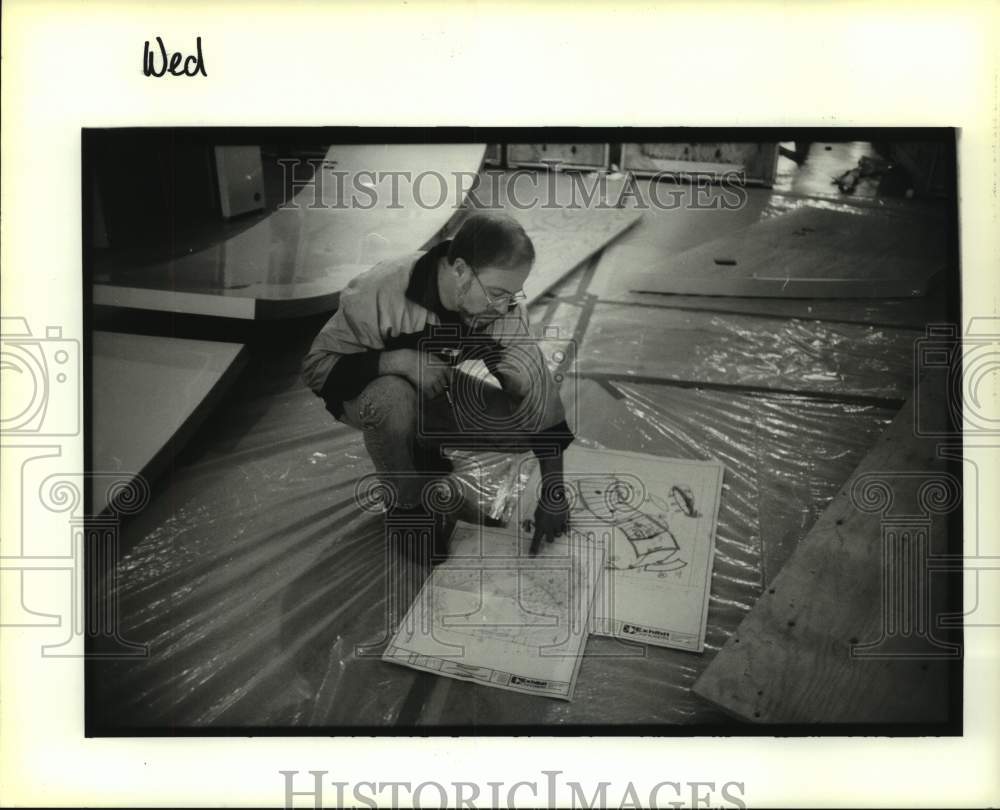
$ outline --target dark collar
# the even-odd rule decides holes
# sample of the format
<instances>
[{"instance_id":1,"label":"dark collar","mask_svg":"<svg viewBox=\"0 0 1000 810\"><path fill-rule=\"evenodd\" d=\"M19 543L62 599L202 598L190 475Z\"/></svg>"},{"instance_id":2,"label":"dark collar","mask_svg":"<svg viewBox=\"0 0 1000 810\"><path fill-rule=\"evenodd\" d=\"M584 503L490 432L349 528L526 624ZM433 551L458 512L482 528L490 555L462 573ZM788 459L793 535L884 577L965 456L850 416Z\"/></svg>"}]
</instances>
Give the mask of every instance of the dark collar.
<instances>
[{"instance_id":1,"label":"dark collar","mask_svg":"<svg viewBox=\"0 0 1000 810\"><path fill-rule=\"evenodd\" d=\"M441 258L446 256L451 244L450 240L445 240L434 246L416 261L411 272L410 279L405 294L408 299L420 304L428 310L437 314L443 322L455 321L460 318L457 314L444 308L441 302L438 284L438 268Z\"/></svg>"}]
</instances>

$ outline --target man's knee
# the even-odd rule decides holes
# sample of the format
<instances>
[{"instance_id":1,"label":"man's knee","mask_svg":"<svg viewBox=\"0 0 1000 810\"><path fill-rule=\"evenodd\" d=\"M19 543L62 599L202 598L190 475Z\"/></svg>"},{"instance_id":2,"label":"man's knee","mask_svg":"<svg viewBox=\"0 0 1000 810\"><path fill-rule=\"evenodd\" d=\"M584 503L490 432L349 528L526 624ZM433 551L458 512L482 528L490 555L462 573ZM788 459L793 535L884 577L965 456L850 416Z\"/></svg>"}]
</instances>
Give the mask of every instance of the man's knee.
<instances>
[{"instance_id":1,"label":"man's knee","mask_svg":"<svg viewBox=\"0 0 1000 810\"><path fill-rule=\"evenodd\" d=\"M385 375L377 378L368 384L358 397L358 412L362 427L366 430L374 429L401 434L412 433L416 422L416 391L413 385L404 378L394 375Z\"/></svg>"}]
</instances>

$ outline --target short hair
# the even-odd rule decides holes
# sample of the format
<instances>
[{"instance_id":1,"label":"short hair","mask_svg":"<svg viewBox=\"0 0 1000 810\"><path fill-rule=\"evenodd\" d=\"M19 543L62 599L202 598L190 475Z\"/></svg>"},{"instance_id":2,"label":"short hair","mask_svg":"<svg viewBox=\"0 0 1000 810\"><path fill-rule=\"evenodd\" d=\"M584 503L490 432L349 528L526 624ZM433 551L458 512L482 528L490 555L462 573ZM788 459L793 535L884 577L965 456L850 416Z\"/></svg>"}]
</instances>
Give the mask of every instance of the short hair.
<instances>
[{"instance_id":1,"label":"short hair","mask_svg":"<svg viewBox=\"0 0 1000 810\"><path fill-rule=\"evenodd\" d=\"M448 252L448 260L453 263L459 258L463 259L474 269L493 267L509 270L533 264L535 257L534 246L522 226L509 214L490 212L476 212L469 216L462 224L452 240Z\"/></svg>"}]
</instances>

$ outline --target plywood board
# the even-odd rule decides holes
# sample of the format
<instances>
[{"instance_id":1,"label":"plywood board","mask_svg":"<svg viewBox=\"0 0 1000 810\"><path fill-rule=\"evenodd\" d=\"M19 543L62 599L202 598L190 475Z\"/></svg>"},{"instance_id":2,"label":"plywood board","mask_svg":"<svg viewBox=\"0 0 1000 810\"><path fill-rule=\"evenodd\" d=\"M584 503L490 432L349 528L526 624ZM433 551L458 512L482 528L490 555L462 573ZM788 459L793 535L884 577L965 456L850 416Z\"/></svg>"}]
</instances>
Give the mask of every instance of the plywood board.
<instances>
[{"instance_id":1,"label":"plywood board","mask_svg":"<svg viewBox=\"0 0 1000 810\"><path fill-rule=\"evenodd\" d=\"M646 210L639 224L603 251L584 292L596 296L600 301L789 318L879 324L922 330L928 322L946 321L947 296L937 293L937 281L946 282L942 274L932 281L927 296L900 298L814 299L706 296L638 292L663 274L662 257L673 256L698 245L746 227L771 210L762 206L761 192L750 193L747 205L736 211L715 210L709 218L692 206L693 190L682 206L673 211ZM571 297L576 292L575 285L552 290L559 297Z\"/></svg>"},{"instance_id":2,"label":"plywood board","mask_svg":"<svg viewBox=\"0 0 1000 810\"><path fill-rule=\"evenodd\" d=\"M256 316L256 301L251 298L228 296L218 293L195 293L107 284L94 284L93 289L93 305L119 309L142 310L245 320L254 320Z\"/></svg>"},{"instance_id":3,"label":"plywood board","mask_svg":"<svg viewBox=\"0 0 1000 810\"><path fill-rule=\"evenodd\" d=\"M576 210L563 209L548 211L538 209L528 212L522 217L519 212L512 212L522 223L536 248L536 261L525 287L528 303L536 300L567 274L600 249L618 237L639 220L642 215L638 212L614 209Z\"/></svg>"},{"instance_id":4,"label":"plywood board","mask_svg":"<svg viewBox=\"0 0 1000 810\"><path fill-rule=\"evenodd\" d=\"M720 462L662 458L646 454L591 450L571 445L563 457L565 482L570 491L570 535L590 537L608 547L607 567L598 589L590 624L592 633L671 648L699 652L703 651L717 520L724 468ZM525 462L526 487L520 503L519 525L532 517L541 492L538 464L535 459Z\"/></svg>"},{"instance_id":5,"label":"plywood board","mask_svg":"<svg viewBox=\"0 0 1000 810\"><path fill-rule=\"evenodd\" d=\"M822 515L767 590L693 687L696 694L745 720L766 723L805 723L942 722L949 719L949 661L956 659L959 649L935 636L933 612L946 608L946 580L939 576L924 578L929 555L940 555L948 549L947 502L959 509L959 490L936 457L934 441L916 436L912 402L905 406ZM926 400L936 422L943 422L943 397L933 396ZM921 486L941 486L933 498L926 499ZM905 602L888 601L894 593L906 596ZM876 488L860 495L867 481ZM890 589L890 583L900 583L902 591ZM891 632L907 628L905 638Z\"/></svg>"},{"instance_id":6,"label":"plywood board","mask_svg":"<svg viewBox=\"0 0 1000 810\"><path fill-rule=\"evenodd\" d=\"M94 331L92 340L93 362L92 402L93 424L93 470L97 472L125 472L153 476L153 461L169 446L176 446L179 434L193 429L213 397L219 396L240 366L244 347L240 344ZM96 514L105 508L105 487L93 487L92 513Z\"/></svg>"},{"instance_id":7,"label":"plywood board","mask_svg":"<svg viewBox=\"0 0 1000 810\"><path fill-rule=\"evenodd\" d=\"M451 216L462 206L471 176L480 169L486 146L474 144L331 145L321 167L288 204L246 230L209 248L156 265L116 274L113 284L95 285L95 297L110 305L175 312L188 311L232 317L219 299L239 299L245 309L249 301L257 318L292 317L336 308L338 292L358 273L387 257L419 250L445 226ZM412 182L391 179L400 171L408 174ZM141 296L134 292L138 287L152 292Z\"/></svg>"},{"instance_id":8,"label":"plywood board","mask_svg":"<svg viewBox=\"0 0 1000 810\"><path fill-rule=\"evenodd\" d=\"M582 657L592 602L605 558L604 546L577 535L543 547L537 556L529 556L530 536L460 523L453 538L449 559L432 572L384 652L383 660L439 675L521 693L571 700Z\"/></svg>"},{"instance_id":9,"label":"plywood board","mask_svg":"<svg viewBox=\"0 0 1000 810\"><path fill-rule=\"evenodd\" d=\"M866 298L905 297L923 295L932 276L946 267L946 239L943 219L938 216L906 216L901 214L850 212L811 207L757 222L734 234L704 243L668 260L640 286L633 287L636 291L686 295L815 298Z\"/></svg>"}]
</instances>

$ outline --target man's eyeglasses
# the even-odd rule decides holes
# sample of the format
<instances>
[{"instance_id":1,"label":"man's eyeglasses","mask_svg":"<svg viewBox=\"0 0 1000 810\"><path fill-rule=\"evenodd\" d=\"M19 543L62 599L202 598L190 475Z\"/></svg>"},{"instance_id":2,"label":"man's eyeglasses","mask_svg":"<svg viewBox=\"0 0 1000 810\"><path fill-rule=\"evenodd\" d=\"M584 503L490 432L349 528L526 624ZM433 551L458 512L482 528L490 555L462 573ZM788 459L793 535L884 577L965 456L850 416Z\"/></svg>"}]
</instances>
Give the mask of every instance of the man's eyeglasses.
<instances>
[{"instance_id":1,"label":"man's eyeglasses","mask_svg":"<svg viewBox=\"0 0 1000 810\"><path fill-rule=\"evenodd\" d=\"M517 303L527 301L526 295L522 289L514 292L491 293L482 283L476 271L470 266L469 268L483 292L490 307L496 309L507 311L514 307Z\"/></svg>"}]
</instances>

